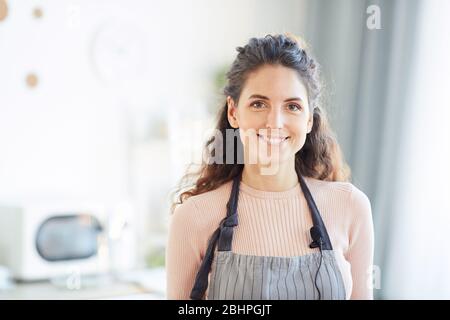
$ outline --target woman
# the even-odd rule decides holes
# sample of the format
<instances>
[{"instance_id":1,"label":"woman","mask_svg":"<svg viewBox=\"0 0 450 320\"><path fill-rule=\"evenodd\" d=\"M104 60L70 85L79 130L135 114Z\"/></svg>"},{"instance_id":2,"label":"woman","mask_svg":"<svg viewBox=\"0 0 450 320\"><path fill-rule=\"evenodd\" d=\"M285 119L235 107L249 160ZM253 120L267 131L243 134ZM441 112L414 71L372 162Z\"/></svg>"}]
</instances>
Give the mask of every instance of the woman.
<instances>
[{"instance_id":1,"label":"woman","mask_svg":"<svg viewBox=\"0 0 450 320\"><path fill-rule=\"evenodd\" d=\"M320 86L318 65L297 39L288 35L269 35L263 38L252 38L246 46L237 48L238 54L227 75L227 84L224 90L226 101L220 113L217 127L219 134L207 141L206 148L209 159L202 166L192 187L182 193L171 217L166 257L167 299L372 299L371 272L373 257L373 228L370 202L366 195L348 181L349 171L342 158L339 146L327 124L326 118L319 104Z\"/></svg>"}]
</instances>

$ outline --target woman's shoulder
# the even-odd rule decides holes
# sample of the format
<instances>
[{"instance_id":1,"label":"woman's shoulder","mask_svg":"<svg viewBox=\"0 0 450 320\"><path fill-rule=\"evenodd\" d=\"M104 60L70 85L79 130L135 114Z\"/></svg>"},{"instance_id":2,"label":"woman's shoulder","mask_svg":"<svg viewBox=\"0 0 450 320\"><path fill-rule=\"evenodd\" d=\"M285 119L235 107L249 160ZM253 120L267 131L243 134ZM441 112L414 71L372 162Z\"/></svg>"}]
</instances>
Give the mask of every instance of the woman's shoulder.
<instances>
[{"instance_id":1,"label":"woman's shoulder","mask_svg":"<svg viewBox=\"0 0 450 320\"><path fill-rule=\"evenodd\" d=\"M213 190L189 197L182 203L177 205L173 213L172 220L176 220L180 224L194 224L199 228L205 227L206 228L217 225L226 213L226 205L228 201L231 190L231 181L230 181Z\"/></svg>"},{"instance_id":2,"label":"woman's shoulder","mask_svg":"<svg viewBox=\"0 0 450 320\"><path fill-rule=\"evenodd\" d=\"M331 191L340 192L344 194L349 194L351 193L354 186L351 182L343 181L332 181L320 180L315 178L309 177L305 177L305 180L308 186L308 187L312 188L321 189L322 193L324 191Z\"/></svg>"},{"instance_id":3,"label":"woman's shoulder","mask_svg":"<svg viewBox=\"0 0 450 320\"><path fill-rule=\"evenodd\" d=\"M219 186L218 188L192 196L191 196L182 204L180 206L186 205L187 206L193 207L198 211L211 210L221 206L225 207L230 195L231 190L232 180Z\"/></svg>"}]
</instances>

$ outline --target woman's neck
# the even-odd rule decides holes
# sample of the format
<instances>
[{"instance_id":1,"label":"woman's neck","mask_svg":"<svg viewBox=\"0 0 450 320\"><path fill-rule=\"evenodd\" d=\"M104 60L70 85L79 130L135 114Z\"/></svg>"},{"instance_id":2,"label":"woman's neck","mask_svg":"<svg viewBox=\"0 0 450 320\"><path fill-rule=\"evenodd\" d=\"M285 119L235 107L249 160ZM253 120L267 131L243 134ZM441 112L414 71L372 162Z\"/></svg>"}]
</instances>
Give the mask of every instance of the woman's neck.
<instances>
[{"instance_id":1,"label":"woman's neck","mask_svg":"<svg viewBox=\"0 0 450 320\"><path fill-rule=\"evenodd\" d=\"M295 161L289 161L278 165L279 166L274 174L261 174L261 167L255 164L251 165L245 164L242 174L242 182L251 187L258 190L274 192L286 191L291 189L295 187L298 183L298 178L297 174L295 170Z\"/></svg>"}]
</instances>

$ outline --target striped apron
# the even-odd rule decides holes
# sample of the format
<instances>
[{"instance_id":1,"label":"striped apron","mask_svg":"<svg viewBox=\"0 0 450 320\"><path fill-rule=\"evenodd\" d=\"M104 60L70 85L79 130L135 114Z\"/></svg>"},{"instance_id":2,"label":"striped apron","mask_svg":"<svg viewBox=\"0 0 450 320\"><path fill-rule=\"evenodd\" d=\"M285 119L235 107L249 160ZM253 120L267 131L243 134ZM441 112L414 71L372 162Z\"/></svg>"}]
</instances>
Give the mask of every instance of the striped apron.
<instances>
[{"instance_id":1,"label":"striped apron","mask_svg":"<svg viewBox=\"0 0 450 320\"><path fill-rule=\"evenodd\" d=\"M208 300L265 300L280 299L284 300L297 299L309 300L314 299L347 299L343 280L333 250L328 234L319 212L303 177L299 174L299 181L311 212L313 226L310 231L312 241L309 247L317 248L317 252L301 256L286 257L270 256L260 256L237 254L231 251L233 235L233 228L238 225L237 207L241 174L234 179L230 198L227 205L227 214L209 240L208 247L198 272L190 295L190 299L203 299L208 288ZM217 245L217 254L214 253Z\"/></svg>"}]
</instances>

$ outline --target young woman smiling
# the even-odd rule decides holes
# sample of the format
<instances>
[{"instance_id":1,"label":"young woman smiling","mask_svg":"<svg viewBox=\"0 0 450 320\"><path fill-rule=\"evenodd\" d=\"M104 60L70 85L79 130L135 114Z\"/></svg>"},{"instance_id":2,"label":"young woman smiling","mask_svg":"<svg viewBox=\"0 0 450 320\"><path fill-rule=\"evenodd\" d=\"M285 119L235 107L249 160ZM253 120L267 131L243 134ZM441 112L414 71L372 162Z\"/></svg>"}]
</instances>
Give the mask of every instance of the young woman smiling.
<instances>
[{"instance_id":1,"label":"young woman smiling","mask_svg":"<svg viewBox=\"0 0 450 320\"><path fill-rule=\"evenodd\" d=\"M374 243L370 201L364 193L349 182L349 169L342 158L339 146L327 123L325 114L320 105L321 84L319 77L319 66L297 39L289 35L269 35L262 38L253 38L243 47L237 47L238 54L227 75L227 84L224 90L226 100L220 112L217 129L222 139L211 138L204 147L214 161L205 162L194 177L194 185L180 193L171 217L166 255L167 299L373 299L371 284ZM229 131L236 133L230 140Z\"/></svg>"}]
</instances>

